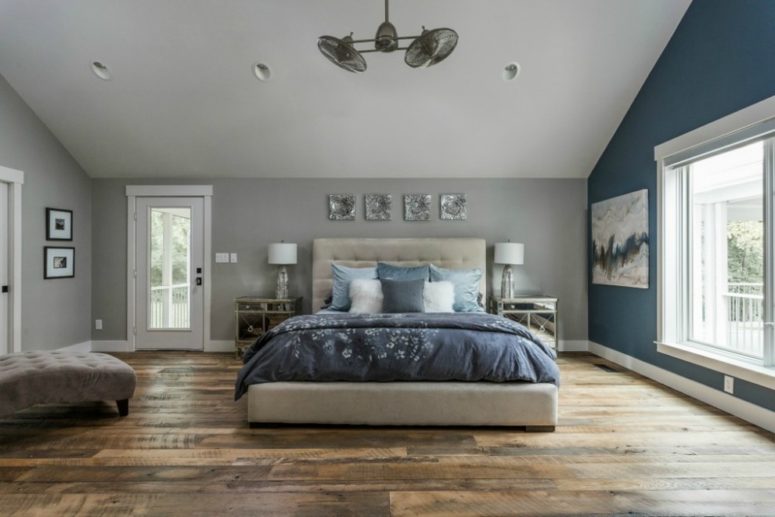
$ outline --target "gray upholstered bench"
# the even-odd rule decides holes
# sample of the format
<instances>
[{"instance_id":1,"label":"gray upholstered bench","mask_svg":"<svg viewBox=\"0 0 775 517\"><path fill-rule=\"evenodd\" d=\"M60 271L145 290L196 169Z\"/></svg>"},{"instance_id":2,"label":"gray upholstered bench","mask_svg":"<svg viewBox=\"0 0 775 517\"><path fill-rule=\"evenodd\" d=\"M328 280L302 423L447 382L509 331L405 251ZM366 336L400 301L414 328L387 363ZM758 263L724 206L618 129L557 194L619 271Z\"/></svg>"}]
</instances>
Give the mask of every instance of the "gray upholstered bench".
<instances>
[{"instance_id":1,"label":"gray upholstered bench","mask_svg":"<svg viewBox=\"0 0 775 517\"><path fill-rule=\"evenodd\" d=\"M60 351L11 354L0 356L0 417L12 414L16 411L38 404L53 403L74 403L105 400L116 400L120 416L128 415L128 400L133 396L136 384L136 378L134 370L124 362L110 355L95 353L81 353Z\"/></svg>"}]
</instances>

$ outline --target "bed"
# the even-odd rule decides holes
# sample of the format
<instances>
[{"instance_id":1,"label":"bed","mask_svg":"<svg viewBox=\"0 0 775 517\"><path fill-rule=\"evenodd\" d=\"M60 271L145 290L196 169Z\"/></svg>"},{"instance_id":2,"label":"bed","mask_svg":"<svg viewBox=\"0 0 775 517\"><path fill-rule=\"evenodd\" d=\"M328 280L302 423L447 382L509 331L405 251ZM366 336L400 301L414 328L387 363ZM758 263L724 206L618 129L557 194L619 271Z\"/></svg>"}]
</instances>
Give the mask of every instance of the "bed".
<instances>
[{"instance_id":1,"label":"bed","mask_svg":"<svg viewBox=\"0 0 775 517\"><path fill-rule=\"evenodd\" d=\"M246 394L248 398L248 421L252 424L277 423L308 424L431 426L524 426L531 431L553 431L557 422L558 377L556 382L472 382L427 380L390 382L353 382L277 381L268 378L261 382L247 382L247 362L237 381L238 396ZM431 263L443 268L456 269L477 267L486 272L486 242L481 239L316 239L313 244L313 309L322 307L333 286L331 263L354 267L369 267L381 261L404 266L413 266ZM506 320L488 314L455 319L439 317L447 328L461 322L479 331L488 329L479 327L506 325ZM396 318L396 326L411 325L411 319ZM480 283L480 291L486 295L486 273ZM310 327L316 324L314 315L302 324ZM381 320L379 326L393 325L393 320ZM507 332L519 334L522 330L509 327ZM352 325L345 321L339 323L345 327Z\"/></svg>"}]
</instances>

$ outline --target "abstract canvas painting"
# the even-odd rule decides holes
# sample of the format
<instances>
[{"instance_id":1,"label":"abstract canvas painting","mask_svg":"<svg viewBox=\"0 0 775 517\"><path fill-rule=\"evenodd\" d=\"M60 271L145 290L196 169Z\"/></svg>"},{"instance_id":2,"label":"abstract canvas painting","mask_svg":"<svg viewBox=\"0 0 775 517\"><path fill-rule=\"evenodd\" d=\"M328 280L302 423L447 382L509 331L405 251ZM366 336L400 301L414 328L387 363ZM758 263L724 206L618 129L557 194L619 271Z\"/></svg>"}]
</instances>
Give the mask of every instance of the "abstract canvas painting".
<instances>
[{"instance_id":1,"label":"abstract canvas painting","mask_svg":"<svg viewBox=\"0 0 775 517\"><path fill-rule=\"evenodd\" d=\"M355 195L353 194L329 194L328 198L329 220L336 221L354 221L356 208Z\"/></svg>"},{"instance_id":2,"label":"abstract canvas painting","mask_svg":"<svg viewBox=\"0 0 775 517\"><path fill-rule=\"evenodd\" d=\"M412 193L412 194L404 194L404 220L409 221L429 221L431 212L431 195L429 194Z\"/></svg>"},{"instance_id":3,"label":"abstract canvas painting","mask_svg":"<svg viewBox=\"0 0 775 517\"><path fill-rule=\"evenodd\" d=\"M367 194L364 196L365 212L365 219L369 221L391 221L392 201L392 194Z\"/></svg>"},{"instance_id":4,"label":"abstract canvas painting","mask_svg":"<svg viewBox=\"0 0 775 517\"><path fill-rule=\"evenodd\" d=\"M592 283L640 288L648 288L649 265L648 190L641 190L592 204L591 213L592 238L593 242L592 275Z\"/></svg>"},{"instance_id":5,"label":"abstract canvas painting","mask_svg":"<svg viewBox=\"0 0 775 517\"><path fill-rule=\"evenodd\" d=\"M466 194L440 194L440 219L444 220L467 221L467 203Z\"/></svg>"}]
</instances>

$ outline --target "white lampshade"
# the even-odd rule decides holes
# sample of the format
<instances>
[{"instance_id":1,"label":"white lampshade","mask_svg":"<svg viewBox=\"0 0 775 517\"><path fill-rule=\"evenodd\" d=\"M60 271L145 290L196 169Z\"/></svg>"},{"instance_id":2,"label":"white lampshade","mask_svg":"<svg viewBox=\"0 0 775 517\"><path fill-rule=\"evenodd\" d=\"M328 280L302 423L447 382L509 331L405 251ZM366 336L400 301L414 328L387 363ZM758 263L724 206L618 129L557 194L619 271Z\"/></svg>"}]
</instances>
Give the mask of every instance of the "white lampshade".
<instances>
[{"instance_id":1,"label":"white lampshade","mask_svg":"<svg viewBox=\"0 0 775 517\"><path fill-rule=\"evenodd\" d=\"M280 243L270 243L268 250L268 263L278 265L292 265L297 263L297 243L286 243L282 242Z\"/></svg>"},{"instance_id":2,"label":"white lampshade","mask_svg":"<svg viewBox=\"0 0 775 517\"><path fill-rule=\"evenodd\" d=\"M494 263L499 264L516 265L520 265L524 264L524 244L520 243L505 242L495 243L495 250Z\"/></svg>"}]
</instances>

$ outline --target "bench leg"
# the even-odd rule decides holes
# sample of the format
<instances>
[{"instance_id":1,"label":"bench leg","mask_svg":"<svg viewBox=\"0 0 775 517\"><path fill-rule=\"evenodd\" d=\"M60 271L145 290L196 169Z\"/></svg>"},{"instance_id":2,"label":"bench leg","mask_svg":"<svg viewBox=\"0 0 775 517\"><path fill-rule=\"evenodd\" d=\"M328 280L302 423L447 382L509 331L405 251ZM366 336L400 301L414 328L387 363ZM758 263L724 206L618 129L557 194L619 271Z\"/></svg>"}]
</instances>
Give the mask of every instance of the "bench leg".
<instances>
[{"instance_id":1,"label":"bench leg","mask_svg":"<svg viewBox=\"0 0 775 517\"><path fill-rule=\"evenodd\" d=\"M116 402L119 414L119 416L123 417L128 415L129 409L129 402L128 398L123 400L117 400Z\"/></svg>"},{"instance_id":2,"label":"bench leg","mask_svg":"<svg viewBox=\"0 0 775 517\"><path fill-rule=\"evenodd\" d=\"M547 425L545 426L525 426L525 431L528 432L554 432L555 430L555 426Z\"/></svg>"}]
</instances>

